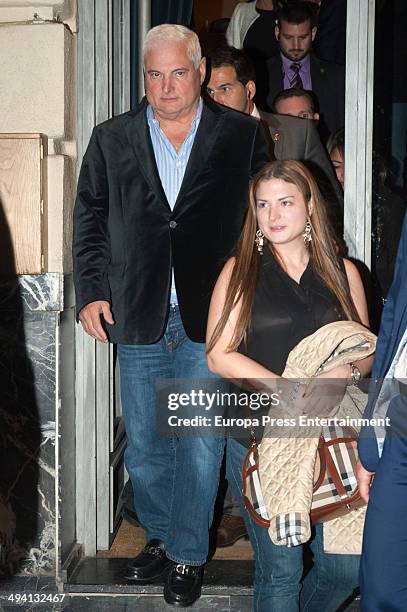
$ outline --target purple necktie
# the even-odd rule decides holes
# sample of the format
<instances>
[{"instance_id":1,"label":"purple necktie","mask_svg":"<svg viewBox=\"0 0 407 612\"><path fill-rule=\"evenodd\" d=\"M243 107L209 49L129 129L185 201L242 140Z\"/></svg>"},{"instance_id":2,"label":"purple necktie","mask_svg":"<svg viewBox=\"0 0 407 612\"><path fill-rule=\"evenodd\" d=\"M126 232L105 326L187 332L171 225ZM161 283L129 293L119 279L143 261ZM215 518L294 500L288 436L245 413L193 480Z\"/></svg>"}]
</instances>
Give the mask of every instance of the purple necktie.
<instances>
[{"instance_id":1,"label":"purple necktie","mask_svg":"<svg viewBox=\"0 0 407 612\"><path fill-rule=\"evenodd\" d=\"M293 73L293 75L290 81L290 88L296 88L303 89L303 83L300 74L301 65L298 63L292 63L290 67Z\"/></svg>"}]
</instances>

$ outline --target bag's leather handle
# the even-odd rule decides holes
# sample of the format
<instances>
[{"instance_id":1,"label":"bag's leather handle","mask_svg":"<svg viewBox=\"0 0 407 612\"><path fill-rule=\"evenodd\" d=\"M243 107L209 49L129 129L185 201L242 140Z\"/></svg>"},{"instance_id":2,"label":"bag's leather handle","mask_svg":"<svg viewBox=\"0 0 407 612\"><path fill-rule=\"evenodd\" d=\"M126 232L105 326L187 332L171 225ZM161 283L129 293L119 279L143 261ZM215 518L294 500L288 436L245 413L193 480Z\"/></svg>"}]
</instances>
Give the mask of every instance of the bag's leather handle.
<instances>
[{"instance_id":1,"label":"bag's leather handle","mask_svg":"<svg viewBox=\"0 0 407 612\"><path fill-rule=\"evenodd\" d=\"M324 446L324 439L321 435L319 441L317 450L320 462L320 469L318 478L313 487L313 494L320 487L325 477L326 467L326 462L324 452L323 450Z\"/></svg>"},{"instance_id":2,"label":"bag's leather handle","mask_svg":"<svg viewBox=\"0 0 407 612\"><path fill-rule=\"evenodd\" d=\"M245 507L254 521L262 527L268 529L270 526L270 520L265 519L258 514L254 508L252 503L246 494L246 488L247 476L251 475L253 472L258 471L258 460L256 456L258 448L257 449L257 444L251 446L245 457L243 461L242 476L242 494ZM254 465L250 465L250 467L246 467L249 463L249 457L252 455L254 458Z\"/></svg>"}]
</instances>

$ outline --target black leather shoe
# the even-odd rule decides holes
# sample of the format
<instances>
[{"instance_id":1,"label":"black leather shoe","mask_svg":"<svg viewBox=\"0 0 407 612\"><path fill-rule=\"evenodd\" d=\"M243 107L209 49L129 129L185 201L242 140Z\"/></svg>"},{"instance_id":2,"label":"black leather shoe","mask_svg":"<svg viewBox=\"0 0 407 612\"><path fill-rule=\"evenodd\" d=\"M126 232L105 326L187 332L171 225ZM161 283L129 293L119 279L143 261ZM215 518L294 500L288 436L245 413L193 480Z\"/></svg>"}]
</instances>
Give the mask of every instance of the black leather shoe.
<instances>
[{"instance_id":1,"label":"black leather shoe","mask_svg":"<svg viewBox=\"0 0 407 612\"><path fill-rule=\"evenodd\" d=\"M167 603L182 607L186 607L192 605L201 595L201 589L203 573L203 566L193 566L181 564L174 562L168 574L164 589L164 598Z\"/></svg>"},{"instance_id":2,"label":"black leather shoe","mask_svg":"<svg viewBox=\"0 0 407 612\"><path fill-rule=\"evenodd\" d=\"M173 562L167 558L165 553L164 544L160 539L151 539L146 545L139 555L134 559L132 563L127 566L124 577L129 580L136 581L142 584L152 582L165 576L167 572L171 567Z\"/></svg>"}]
</instances>

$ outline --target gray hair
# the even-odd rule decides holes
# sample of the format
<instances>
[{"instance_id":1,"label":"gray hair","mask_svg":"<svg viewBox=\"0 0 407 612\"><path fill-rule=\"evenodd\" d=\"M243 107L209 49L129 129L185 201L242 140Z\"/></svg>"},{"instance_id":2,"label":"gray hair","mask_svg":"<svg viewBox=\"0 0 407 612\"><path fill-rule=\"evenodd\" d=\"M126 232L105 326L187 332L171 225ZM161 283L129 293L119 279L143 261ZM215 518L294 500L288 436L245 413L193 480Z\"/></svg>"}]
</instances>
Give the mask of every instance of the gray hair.
<instances>
[{"instance_id":1,"label":"gray hair","mask_svg":"<svg viewBox=\"0 0 407 612\"><path fill-rule=\"evenodd\" d=\"M146 35L143 46L143 60L145 65L145 58L147 54L152 48L156 47L165 42L172 42L185 44L187 55L197 70L202 57L202 52L198 37L196 33L182 25L170 24L161 24L150 29Z\"/></svg>"}]
</instances>

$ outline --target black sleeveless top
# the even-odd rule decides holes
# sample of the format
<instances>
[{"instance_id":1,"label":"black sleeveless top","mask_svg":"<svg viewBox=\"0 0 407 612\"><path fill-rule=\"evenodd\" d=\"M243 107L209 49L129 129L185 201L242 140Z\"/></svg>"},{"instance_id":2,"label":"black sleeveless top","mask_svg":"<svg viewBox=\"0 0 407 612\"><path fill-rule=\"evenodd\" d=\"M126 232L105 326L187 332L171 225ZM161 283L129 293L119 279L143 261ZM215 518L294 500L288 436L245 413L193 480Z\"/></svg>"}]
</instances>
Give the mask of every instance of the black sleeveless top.
<instances>
[{"instance_id":1,"label":"black sleeveless top","mask_svg":"<svg viewBox=\"0 0 407 612\"><path fill-rule=\"evenodd\" d=\"M248 356L277 375L283 373L289 353L302 339L312 334L324 325L344 318L340 303L336 297L322 282L313 269L311 259L298 284L282 268L269 249L265 247L251 313L251 321L246 340L238 347L238 352ZM230 434L244 445L250 446L249 434L235 431ZM343 261L340 260L341 269L345 271Z\"/></svg>"},{"instance_id":2,"label":"black sleeveless top","mask_svg":"<svg viewBox=\"0 0 407 612\"><path fill-rule=\"evenodd\" d=\"M251 321L246 341L239 346L239 352L248 356L278 375L282 374L290 351L303 339L325 325L344 317L338 300L314 272L311 260L298 283L289 276L275 259L270 249L265 248L263 256L251 314Z\"/></svg>"}]
</instances>

